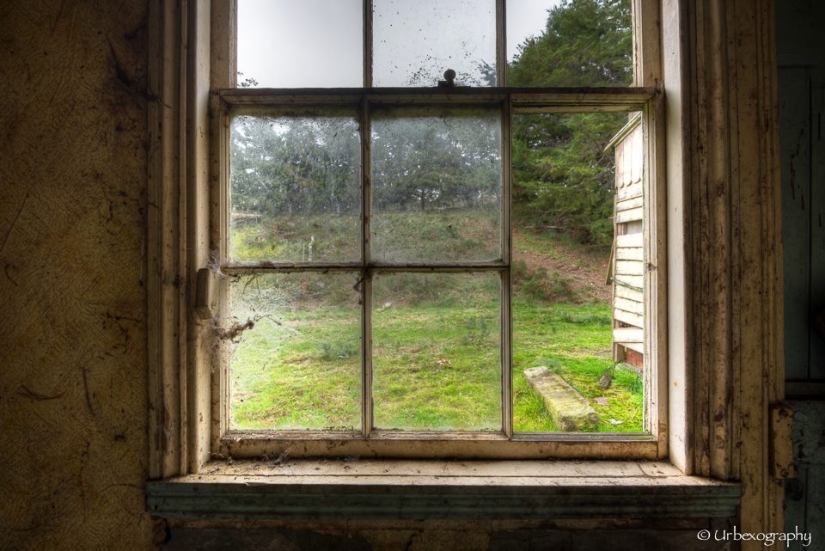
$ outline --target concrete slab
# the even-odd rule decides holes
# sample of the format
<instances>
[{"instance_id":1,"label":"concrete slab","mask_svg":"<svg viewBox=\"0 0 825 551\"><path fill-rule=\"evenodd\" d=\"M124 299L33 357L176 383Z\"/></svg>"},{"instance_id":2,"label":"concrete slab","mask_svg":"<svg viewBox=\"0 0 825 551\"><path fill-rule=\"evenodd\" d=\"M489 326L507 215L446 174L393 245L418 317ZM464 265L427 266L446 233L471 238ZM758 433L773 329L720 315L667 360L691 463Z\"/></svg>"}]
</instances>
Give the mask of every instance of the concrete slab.
<instances>
[{"instance_id":1,"label":"concrete slab","mask_svg":"<svg viewBox=\"0 0 825 551\"><path fill-rule=\"evenodd\" d=\"M541 366L523 370L528 382L540 395L549 414L560 430L567 432L575 432L595 430L598 424L598 416L587 400L557 374L545 367Z\"/></svg>"}]
</instances>

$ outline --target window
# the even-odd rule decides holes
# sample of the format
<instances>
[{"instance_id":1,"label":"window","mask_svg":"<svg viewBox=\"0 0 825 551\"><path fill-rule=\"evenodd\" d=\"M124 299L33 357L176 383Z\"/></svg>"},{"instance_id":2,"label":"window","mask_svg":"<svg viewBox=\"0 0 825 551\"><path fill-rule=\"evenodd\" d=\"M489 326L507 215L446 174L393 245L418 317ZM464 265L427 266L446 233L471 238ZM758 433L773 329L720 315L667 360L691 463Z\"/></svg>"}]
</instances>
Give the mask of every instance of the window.
<instances>
[{"instance_id":1,"label":"window","mask_svg":"<svg viewBox=\"0 0 825 551\"><path fill-rule=\"evenodd\" d=\"M218 204L229 180L227 139L219 140L231 109L262 108L279 117L285 113L265 95L289 99L290 92L259 89L234 91L237 71L227 46L234 43L234 1L151 4L149 18L149 169L147 207L147 279L149 348L149 479L151 510L157 514L195 518L231 516L225 484L233 480L248 493L270 495L270 508L261 515L285 513L277 485L247 486L260 461L230 465L214 457L276 457L281 455L444 456L455 458L668 458L679 472L717 480L660 476L653 483L680 506L661 511L673 517L702 511L727 517L742 511L743 532L775 527L781 516L781 484L769 483L773 464L766 455L771 427L770 404L781 398L781 233L778 226L774 97L772 21L769 2L713 4L667 0L634 0L634 78L644 88L627 91L535 88L540 110L583 112L590 106L621 105L621 111L640 111L646 192L644 204L645 228L645 359L655 362L655 375L647 381L646 436L550 434L537 438L495 435L467 440L464 435L418 434L415 438L287 440L273 431L232 434L227 425L229 401L221 400L228 381L214 351L216 270L222 260L212 253L230 226ZM603 465L530 462L562 477L551 479L538 474L529 491L540 493L556 508L533 508L521 515L548 518L582 496L579 471L606 468L607 477L592 481L594 492L602 495L604 486L627 486L662 471L659 463L635 463L630 469L647 474L623 480L617 477L626 462ZM526 115L532 106L529 90L473 87L478 91L442 90L451 105L461 97L500 94L503 107ZM514 495L504 473L515 473L524 462L491 462L483 487L507 486L498 493ZM410 517L421 518L420 510L443 519L447 502L428 497ZM409 493L394 478L397 510L407 510ZM294 495L303 481L284 468L281 479ZM337 515L357 490L346 484L340 488ZM367 502L392 488L381 481L363 496ZM447 464L471 472L477 463L434 462L440 470ZM713 509L719 502L717 490L729 491L726 510ZM229 469L221 480L201 475L223 466ZM451 482L436 482L434 496L450 492ZM339 90L323 105L343 108ZM299 105L304 94L293 89L293 107L319 107ZM349 90L358 97L388 89ZM371 468L391 469L401 463L383 461ZM329 462L346 475L349 462ZM214 128L208 132L210 88ZM582 513L592 516L594 493ZM239 493L238 515L249 501ZM716 481L742 479L741 487ZM651 92L666 82L668 94ZM663 187L664 158L667 162L667 187ZM414 89L407 99L415 103L420 97ZM629 98L638 91L647 92L636 101ZM329 483L316 494L328 496ZM222 509L211 509L217 495ZM308 461L307 473L320 464ZM489 492L476 498L489 503Z\"/></svg>"},{"instance_id":2,"label":"window","mask_svg":"<svg viewBox=\"0 0 825 551\"><path fill-rule=\"evenodd\" d=\"M658 251L650 247L658 221L644 200L656 180L647 152L653 148L656 93L648 88L617 86L630 80L629 28L613 29L626 49L592 71L579 59L579 77L568 70L542 76L522 69L505 55L505 7L513 34L520 8L491 0L443 2L259 2L240 0L238 14L239 87L216 91L213 116L221 154L213 219L220 298L215 330L220 343L213 444L231 456L271 454L342 455L513 456L554 455L563 446L575 455L656 457L658 453L657 363L656 321L642 297L657 288L655 267ZM611 304L556 304L552 293L572 293L565 273L549 273L534 258L548 259L539 233L523 231L546 214L568 238L578 230L610 252ZM586 400L575 387L577 374L606 389L613 381L631 403L627 419L597 414L591 404L607 405L609 400ZM631 15L627 2L586 2L579 5L611 15ZM595 327L591 334L572 333L585 344L565 345L576 325ZM526 66L536 50L526 41L516 56ZM566 5L550 11L564 24ZM566 212L552 206L580 201ZM618 151L620 175L611 168ZM646 359L629 368L632 355ZM508 79L528 86L507 86Z\"/></svg>"}]
</instances>

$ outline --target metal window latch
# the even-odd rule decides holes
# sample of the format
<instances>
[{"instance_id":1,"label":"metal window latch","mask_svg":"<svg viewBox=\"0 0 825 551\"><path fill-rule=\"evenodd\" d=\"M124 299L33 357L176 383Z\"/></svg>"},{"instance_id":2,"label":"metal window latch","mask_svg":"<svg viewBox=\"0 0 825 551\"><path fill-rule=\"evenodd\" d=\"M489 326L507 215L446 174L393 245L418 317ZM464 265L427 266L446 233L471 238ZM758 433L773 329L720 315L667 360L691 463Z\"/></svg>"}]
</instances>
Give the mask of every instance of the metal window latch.
<instances>
[{"instance_id":1,"label":"metal window latch","mask_svg":"<svg viewBox=\"0 0 825 551\"><path fill-rule=\"evenodd\" d=\"M449 69L445 71L444 75L445 81L438 81L438 87L445 88L455 88L455 83L456 73L453 69Z\"/></svg>"},{"instance_id":2,"label":"metal window latch","mask_svg":"<svg viewBox=\"0 0 825 551\"><path fill-rule=\"evenodd\" d=\"M195 313L199 318L204 320L213 318L215 314L217 301L216 296L216 277L214 272L208 268L200 268L197 273L195 307Z\"/></svg>"},{"instance_id":3,"label":"metal window latch","mask_svg":"<svg viewBox=\"0 0 825 551\"><path fill-rule=\"evenodd\" d=\"M797 477L797 468L794 462L793 451L793 409L784 403L775 403L770 405L770 465L772 477L780 481Z\"/></svg>"}]
</instances>

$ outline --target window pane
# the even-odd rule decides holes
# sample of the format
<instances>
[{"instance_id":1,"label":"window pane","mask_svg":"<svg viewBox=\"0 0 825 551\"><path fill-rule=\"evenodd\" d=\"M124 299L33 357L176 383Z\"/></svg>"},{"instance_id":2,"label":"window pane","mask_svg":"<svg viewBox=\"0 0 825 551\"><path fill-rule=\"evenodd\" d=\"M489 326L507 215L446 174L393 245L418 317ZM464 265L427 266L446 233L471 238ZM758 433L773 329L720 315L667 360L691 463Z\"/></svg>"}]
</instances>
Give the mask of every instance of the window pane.
<instances>
[{"instance_id":1,"label":"window pane","mask_svg":"<svg viewBox=\"0 0 825 551\"><path fill-rule=\"evenodd\" d=\"M375 111L372 123L372 186L371 251L373 260L388 262L443 262L490 261L501 258L500 217L501 165L500 112L497 108L433 109L391 109Z\"/></svg>"},{"instance_id":2,"label":"window pane","mask_svg":"<svg viewBox=\"0 0 825 551\"><path fill-rule=\"evenodd\" d=\"M374 0L373 76L374 86L390 87L420 86L425 87L436 86L448 68L457 72L456 84L464 86L494 86L496 79L496 15L495 0Z\"/></svg>"},{"instance_id":3,"label":"window pane","mask_svg":"<svg viewBox=\"0 0 825 551\"><path fill-rule=\"evenodd\" d=\"M373 360L374 427L386 429L428 430L501 430L500 307L500 276L496 273L462 274L433 274L401 273L376 275L373 279Z\"/></svg>"},{"instance_id":4,"label":"window pane","mask_svg":"<svg viewBox=\"0 0 825 551\"><path fill-rule=\"evenodd\" d=\"M231 129L230 257L235 262L254 261L306 262L355 261L360 260L360 148L358 124L352 117L301 114L273 115L259 113L234 116Z\"/></svg>"},{"instance_id":5,"label":"window pane","mask_svg":"<svg viewBox=\"0 0 825 551\"><path fill-rule=\"evenodd\" d=\"M643 292L644 257L642 232L644 196L642 128L637 117L622 113L516 115L513 126L513 254L512 273L514 428L517 432L595 431L608 432L643 432L644 321Z\"/></svg>"},{"instance_id":6,"label":"window pane","mask_svg":"<svg viewBox=\"0 0 825 551\"><path fill-rule=\"evenodd\" d=\"M360 294L353 289L359 277L352 273L342 274L295 273L237 277L230 285L230 316L222 337L234 343L231 359L231 428L238 429L357 429L360 425L361 381Z\"/></svg>"},{"instance_id":7,"label":"window pane","mask_svg":"<svg viewBox=\"0 0 825 551\"><path fill-rule=\"evenodd\" d=\"M508 0L507 5L507 86L628 86L632 81L632 36L630 0L596 0L565 2L550 0Z\"/></svg>"},{"instance_id":8,"label":"window pane","mask_svg":"<svg viewBox=\"0 0 825 551\"><path fill-rule=\"evenodd\" d=\"M237 52L238 82L240 86L279 88L310 87L363 87L363 12L361 0L238 0L238 23Z\"/></svg>"}]
</instances>

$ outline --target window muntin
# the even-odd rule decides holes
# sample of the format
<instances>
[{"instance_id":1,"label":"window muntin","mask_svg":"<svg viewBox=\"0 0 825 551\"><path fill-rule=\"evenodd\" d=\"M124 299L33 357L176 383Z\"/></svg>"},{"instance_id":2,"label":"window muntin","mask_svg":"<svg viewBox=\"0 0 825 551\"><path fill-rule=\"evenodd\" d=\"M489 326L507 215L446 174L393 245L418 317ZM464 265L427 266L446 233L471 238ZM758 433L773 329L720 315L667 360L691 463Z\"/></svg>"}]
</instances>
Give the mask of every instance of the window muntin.
<instances>
[{"instance_id":1,"label":"window muntin","mask_svg":"<svg viewBox=\"0 0 825 551\"><path fill-rule=\"evenodd\" d=\"M484 98L478 89L459 88L448 92L410 88L408 93L375 90L362 92L310 91L296 95L274 91L249 95L240 90L222 93L229 112L231 106L249 104L269 106L304 104L323 104L331 99L349 97L340 101L360 103L360 128L372 128L373 112L410 109L411 104L428 104L435 110L448 103L453 109L472 109L479 103L497 103L502 114L501 134L504 138L500 153L504 167L509 166L510 112L531 113L629 111L650 108L651 90L633 89L600 91L579 89L574 92L544 89L540 90L497 89ZM485 272L498 275L502 292L500 305L501 319L501 410L502 425L499 433L501 437L517 442L533 439L536 433L512 435L510 364L510 342L511 338L509 294L511 269L509 254L509 171L504 168L501 181L501 258L463 263L440 263L418 258L410 265L404 262L404 255L381 262L370 254L371 242L367 239L363 245L366 255L363 259L358 283L354 287L362 293L364 333L364 350L371 350L373 318L382 304L374 305L373 281L398 274L414 276L421 272L440 272L444 274ZM420 432L401 425L402 432L387 429L400 428L374 425L375 414L372 401L375 370L369 353L365 353L362 387L363 417L360 438L366 436L377 442L384 438L421 439L434 441L425 428ZM361 181L364 190L363 236L370 236L373 222L371 177ZM372 131L369 138L362 136L364 174L370 174L373 157ZM454 427L458 432L446 432L435 429L439 439L466 438L466 427ZM245 437L270 439L301 438L300 434L279 432L256 436L249 434ZM306 270L340 271L344 267L335 262L322 263ZM255 266L237 267L226 265L224 271L249 273ZM286 270L285 266L273 266L271 261L265 261L265 270ZM480 441L489 440L483 433L475 432L472 437ZM326 437L347 439L347 436L328 433ZM376 444L375 450L384 449Z\"/></svg>"}]
</instances>

